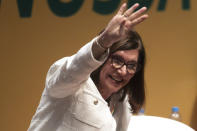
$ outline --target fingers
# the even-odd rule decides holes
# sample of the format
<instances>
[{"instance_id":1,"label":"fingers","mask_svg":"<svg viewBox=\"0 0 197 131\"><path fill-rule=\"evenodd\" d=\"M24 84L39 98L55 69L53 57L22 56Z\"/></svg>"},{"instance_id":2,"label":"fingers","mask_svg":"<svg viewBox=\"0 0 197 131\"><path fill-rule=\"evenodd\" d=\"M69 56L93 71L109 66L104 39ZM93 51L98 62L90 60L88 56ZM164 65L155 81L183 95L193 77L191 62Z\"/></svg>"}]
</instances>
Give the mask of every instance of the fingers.
<instances>
[{"instance_id":1,"label":"fingers","mask_svg":"<svg viewBox=\"0 0 197 131\"><path fill-rule=\"evenodd\" d=\"M129 28L131 28L142 22L149 17L148 16L146 13L145 15L143 15L136 19L132 21L130 25L131 27Z\"/></svg>"},{"instance_id":2,"label":"fingers","mask_svg":"<svg viewBox=\"0 0 197 131\"><path fill-rule=\"evenodd\" d=\"M125 2L124 5L123 3L119 10L117 14L119 15L123 15L123 14L126 10L127 9L126 4Z\"/></svg>"},{"instance_id":3,"label":"fingers","mask_svg":"<svg viewBox=\"0 0 197 131\"><path fill-rule=\"evenodd\" d=\"M127 20L126 25L124 26L126 26L128 30L132 29L133 27L142 22L149 17L148 16L147 14L143 14L146 12L147 8L145 7L143 7L135 12L133 11L139 6L138 2L137 4L135 4L123 14Z\"/></svg>"},{"instance_id":4,"label":"fingers","mask_svg":"<svg viewBox=\"0 0 197 131\"><path fill-rule=\"evenodd\" d=\"M135 4L127 10L124 14L124 15L128 17L129 16L130 16L139 5L137 2L136 4Z\"/></svg>"},{"instance_id":5,"label":"fingers","mask_svg":"<svg viewBox=\"0 0 197 131\"><path fill-rule=\"evenodd\" d=\"M147 9L146 7L143 7L137 11L129 16L128 18L129 20L133 20L141 16Z\"/></svg>"}]
</instances>

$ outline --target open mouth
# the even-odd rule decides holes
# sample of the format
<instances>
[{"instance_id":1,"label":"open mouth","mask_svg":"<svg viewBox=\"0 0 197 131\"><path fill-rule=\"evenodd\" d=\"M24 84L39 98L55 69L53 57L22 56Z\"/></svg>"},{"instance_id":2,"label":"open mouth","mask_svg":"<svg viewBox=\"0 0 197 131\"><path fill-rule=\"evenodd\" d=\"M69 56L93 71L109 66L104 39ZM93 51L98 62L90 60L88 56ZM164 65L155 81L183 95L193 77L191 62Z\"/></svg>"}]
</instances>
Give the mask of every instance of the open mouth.
<instances>
[{"instance_id":1,"label":"open mouth","mask_svg":"<svg viewBox=\"0 0 197 131\"><path fill-rule=\"evenodd\" d=\"M124 79L117 78L110 75L108 76L117 83L121 83L123 80Z\"/></svg>"}]
</instances>

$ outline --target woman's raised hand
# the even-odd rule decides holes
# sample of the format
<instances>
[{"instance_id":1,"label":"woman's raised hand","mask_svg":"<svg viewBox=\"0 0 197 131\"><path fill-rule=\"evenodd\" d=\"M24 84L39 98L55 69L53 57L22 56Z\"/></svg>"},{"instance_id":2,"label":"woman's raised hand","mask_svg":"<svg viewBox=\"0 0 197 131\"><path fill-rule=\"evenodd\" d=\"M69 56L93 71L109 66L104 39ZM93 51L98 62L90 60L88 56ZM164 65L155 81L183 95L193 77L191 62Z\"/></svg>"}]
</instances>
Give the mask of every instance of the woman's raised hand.
<instances>
[{"instance_id":1,"label":"woman's raised hand","mask_svg":"<svg viewBox=\"0 0 197 131\"><path fill-rule=\"evenodd\" d=\"M144 14L147 9L146 7L143 7L135 12L134 13L135 9L139 6L138 2L128 9L126 3L125 2L120 8L118 12L111 20L108 24L104 31L100 35L98 38L99 45L100 43L102 47L107 48L111 47L113 43L114 43L122 39L123 38L127 37L127 32L128 32L133 29L136 25L142 22L149 17L148 16L147 14Z\"/></svg>"}]
</instances>

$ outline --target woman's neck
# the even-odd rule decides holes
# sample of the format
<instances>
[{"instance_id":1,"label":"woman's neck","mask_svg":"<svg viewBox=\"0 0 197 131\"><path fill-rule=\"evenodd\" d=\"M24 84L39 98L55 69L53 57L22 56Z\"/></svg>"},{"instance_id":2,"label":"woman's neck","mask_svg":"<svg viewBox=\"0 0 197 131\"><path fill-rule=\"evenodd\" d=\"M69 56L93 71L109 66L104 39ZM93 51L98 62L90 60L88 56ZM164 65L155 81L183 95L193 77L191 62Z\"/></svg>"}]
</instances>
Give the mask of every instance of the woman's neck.
<instances>
[{"instance_id":1,"label":"woman's neck","mask_svg":"<svg viewBox=\"0 0 197 131\"><path fill-rule=\"evenodd\" d=\"M97 87L101 95L105 100L109 98L112 94L112 91L111 93L108 89L107 91L107 88L104 88L100 85L97 86Z\"/></svg>"}]
</instances>

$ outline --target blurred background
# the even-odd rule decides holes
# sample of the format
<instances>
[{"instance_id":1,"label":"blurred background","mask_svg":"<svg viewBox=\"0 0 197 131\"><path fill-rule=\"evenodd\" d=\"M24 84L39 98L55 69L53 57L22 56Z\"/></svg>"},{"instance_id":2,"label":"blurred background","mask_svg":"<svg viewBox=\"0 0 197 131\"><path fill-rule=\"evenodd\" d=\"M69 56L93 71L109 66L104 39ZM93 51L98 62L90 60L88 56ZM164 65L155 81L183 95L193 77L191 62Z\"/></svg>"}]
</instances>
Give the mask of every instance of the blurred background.
<instances>
[{"instance_id":1,"label":"blurred background","mask_svg":"<svg viewBox=\"0 0 197 131\"><path fill-rule=\"evenodd\" d=\"M0 79L0 98L1 102L0 115L0 130L5 131L24 131L28 129L32 117L35 112L40 100L41 95L45 85L45 80L46 74L51 64L60 58L74 54L81 47L92 39L104 28L123 2L127 2L129 6L136 2L142 3L140 5L145 5L149 8L148 13L150 17L143 23L137 26L136 29L142 36L145 46L147 54L147 62L145 75L147 98L146 96L145 114L150 115L164 117L169 117L172 106L178 106L182 117L182 122L197 130L197 13L197 0L117 0L28 0L0 0L0 58L1 62L0 67L1 72Z\"/></svg>"}]
</instances>

